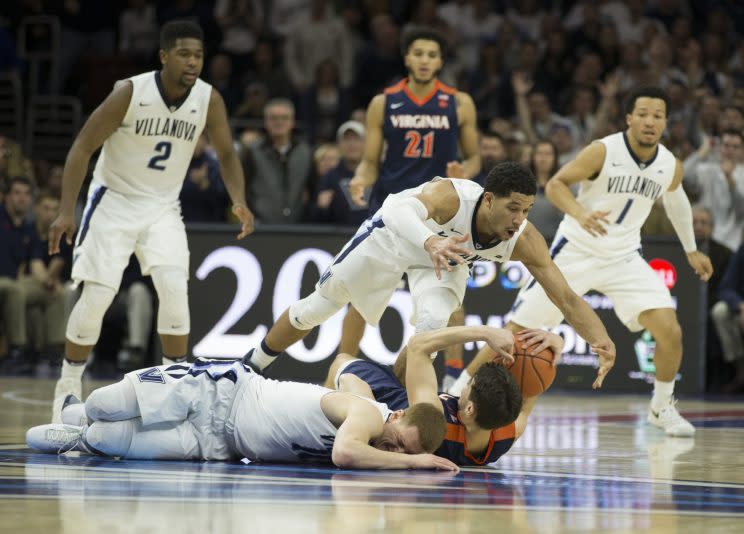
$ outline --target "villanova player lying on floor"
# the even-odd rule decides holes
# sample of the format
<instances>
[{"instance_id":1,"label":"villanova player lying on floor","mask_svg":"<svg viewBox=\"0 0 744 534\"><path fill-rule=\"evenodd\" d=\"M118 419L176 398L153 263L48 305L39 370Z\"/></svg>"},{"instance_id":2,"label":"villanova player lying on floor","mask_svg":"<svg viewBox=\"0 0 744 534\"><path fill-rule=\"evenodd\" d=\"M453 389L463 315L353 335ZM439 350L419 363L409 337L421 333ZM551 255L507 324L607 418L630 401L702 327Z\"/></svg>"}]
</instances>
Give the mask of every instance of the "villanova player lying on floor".
<instances>
[{"instance_id":1,"label":"villanova player lying on floor","mask_svg":"<svg viewBox=\"0 0 744 534\"><path fill-rule=\"evenodd\" d=\"M241 362L197 359L193 365L179 364L154 367L129 373L119 382L94 391L84 404L69 398L63 411L63 421L74 424L49 424L31 428L26 435L29 447L47 453L62 453L70 450L130 459L178 459L231 460L247 458L253 461L280 462L330 462L342 468L425 469L459 470L455 464L431 453L439 447L447 429L441 407L423 402L405 410L392 411L385 405L349 392L333 391L317 385L269 380L255 373Z\"/></svg>"}]
</instances>

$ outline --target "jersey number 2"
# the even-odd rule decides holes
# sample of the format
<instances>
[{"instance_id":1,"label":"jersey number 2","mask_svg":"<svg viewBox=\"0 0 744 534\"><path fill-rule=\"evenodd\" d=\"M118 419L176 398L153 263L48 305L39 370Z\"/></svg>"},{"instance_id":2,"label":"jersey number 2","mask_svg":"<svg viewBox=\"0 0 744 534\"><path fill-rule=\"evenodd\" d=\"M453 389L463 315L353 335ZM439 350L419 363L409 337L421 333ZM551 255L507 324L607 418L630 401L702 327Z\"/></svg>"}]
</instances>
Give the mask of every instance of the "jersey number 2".
<instances>
[{"instance_id":1,"label":"jersey number 2","mask_svg":"<svg viewBox=\"0 0 744 534\"><path fill-rule=\"evenodd\" d=\"M155 145L154 150L158 153L150 159L148 164L148 168L163 171L167 168L164 165L160 163L165 161L170 157L172 145L171 142L165 141L161 141Z\"/></svg>"},{"instance_id":2,"label":"jersey number 2","mask_svg":"<svg viewBox=\"0 0 744 534\"><path fill-rule=\"evenodd\" d=\"M433 153L434 135L435 132L432 131L422 136L417 130L410 130L405 133L404 138L408 143L404 151L404 156L408 158L417 158L422 157L427 158L431 158ZM423 149L422 151L421 144L422 139L423 141Z\"/></svg>"}]
</instances>

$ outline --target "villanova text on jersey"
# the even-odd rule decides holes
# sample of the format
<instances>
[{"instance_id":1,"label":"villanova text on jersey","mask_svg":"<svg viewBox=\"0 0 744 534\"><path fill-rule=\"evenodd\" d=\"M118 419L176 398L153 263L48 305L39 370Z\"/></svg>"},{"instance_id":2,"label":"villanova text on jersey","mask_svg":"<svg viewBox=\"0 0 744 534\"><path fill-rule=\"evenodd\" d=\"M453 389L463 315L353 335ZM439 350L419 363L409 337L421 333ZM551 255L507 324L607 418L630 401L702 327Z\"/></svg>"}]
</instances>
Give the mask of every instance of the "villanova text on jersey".
<instances>
[{"instance_id":1,"label":"villanova text on jersey","mask_svg":"<svg viewBox=\"0 0 744 534\"><path fill-rule=\"evenodd\" d=\"M629 175L622 175L618 176L608 176L607 189L607 193L626 194L634 194L654 200L656 200L663 192L662 185L646 177Z\"/></svg>"},{"instance_id":2,"label":"villanova text on jersey","mask_svg":"<svg viewBox=\"0 0 744 534\"><path fill-rule=\"evenodd\" d=\"M194 141L198 129L198 125L184 120L158 117L150 118L137 119L135 123L135 134L145 136L167 136L188 141Z\"/></svg>"},{"instance_id":3,"label":"villanova text on jersey","mask_svg":"<svg viewBox=\"0 0 744 534\"><path fill-rule=\"evenodd\" d=\"M437 81L429 94L421 99L411 92L407 85L408 79L404 80L385 90L383 134L387 146L384 160L370 200L370 212L374 213L388 195L418 186L434 177L445 175L447 163L458 159L458 149L459 131L457 113L456 90Z\"/></svg>"}]
</instances>

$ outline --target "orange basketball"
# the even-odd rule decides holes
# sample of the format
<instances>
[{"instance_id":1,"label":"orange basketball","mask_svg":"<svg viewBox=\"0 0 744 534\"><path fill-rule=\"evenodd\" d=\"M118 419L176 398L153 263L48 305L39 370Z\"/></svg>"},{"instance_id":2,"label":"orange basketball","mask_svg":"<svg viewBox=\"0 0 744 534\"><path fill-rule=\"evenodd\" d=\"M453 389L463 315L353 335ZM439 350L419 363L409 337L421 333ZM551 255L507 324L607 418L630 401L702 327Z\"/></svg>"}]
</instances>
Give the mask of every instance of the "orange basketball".
<instances>
[{"instance_id":1,"label":"orange basketball","mask_svg":"<svg viewBox=\"0 0 744 534\"><path fill-rule=\"evenodd\" d=\"M546 349L535 355L530 354L532 348L525 350L522 346L522 342L515 337L514 343L514 356L515 360L512 365L507 367L519 386L523 397L530 397L539 395L548 389L555 378L556 373L556 369L553 365L554 355L550 349Z\"/></svg>"}]
</instances>

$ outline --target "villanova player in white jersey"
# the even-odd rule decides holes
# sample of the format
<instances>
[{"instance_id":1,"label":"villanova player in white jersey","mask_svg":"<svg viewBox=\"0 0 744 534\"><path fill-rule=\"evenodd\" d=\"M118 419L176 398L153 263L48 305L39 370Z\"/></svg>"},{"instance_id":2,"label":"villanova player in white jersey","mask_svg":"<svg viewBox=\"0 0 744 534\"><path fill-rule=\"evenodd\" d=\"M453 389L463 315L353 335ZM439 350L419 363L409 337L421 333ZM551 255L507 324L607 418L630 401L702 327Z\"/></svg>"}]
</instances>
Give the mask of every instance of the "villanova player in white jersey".
<instances>
[{"instance_id":1,"label":"villanova player in white jersey","mask_svg":"<svg viewBox=\"0 0 744 534\"><path fill-rule=\"evenodd\" d=\"M59 240L65 233L70 244L75 230L74 207L92 154L103 144L74 248L72 276L75 281L84 283L81 295L68 320L64 359L60 378L55 389L52 421L59 421L63 400L69 393L81 398L81 378L86 360L99 335L103 316L116 294L125 268L132 253L137 255L143 274L151 275L159 297L158 326L166 362L185 359L190 324L187 294L188 262L189 256L178 196L198 138L205 127L218 155L225 184L233 204L233 212L242 223L241 238L253 231L253 216L246 206L242 168L233 147L223 98L211 86L198 78L203 66L203 34L198 25L185 21L173 21L162 27L160 58L163 70L146 73L118 82L110 95L90 116L71 148L64 168L60 214L50 228L49 254L59 252Z\"/></svg>"},{"instance_id":2,"label":"villanova player in white jersey","mask_svg":"<svg viewBox=\"0 0 744 534\"><path fill-rule=\"evenodd\" d=\"M666 126L668 99L662 90L651 86L632 91L626 106L627 130L611 135L589 145L571 162L566 165L547 183L546 192L549 199L566 214L558 230L552 249L554 260L575 292L582 295L593 288L612 299L617 316L632 331L648 329L656 340L655 356L656 380L648 417L649 422L664 429L669 436L692 436L695 428L679 414L673 400L674 381L682 357L682 335L668 290L640 254L640 230L657 198L662 198L666 211L685 250L689 263L702 280L707 281L713 272L708 257L696 250L690 204L681 186L683 175L682 165L659 141ZM515 301L512 321L517 327L550 328L560 323L563 313L553 305L540 285L527 283ZM578 195L575 199L569 186L581 183Z\"/></svg>"},{"instance_id":3,"label":"villanova player in white jersey","mask_svg":"<svg viewBox=\"0 0 744 534\"><path fill-rule=\"evenodd\" d=\"M337 392L317 385L266 379L236 361L199 359L193 364L162 365L129 373L119 382L94 391L84 403L67 404L62 415L63 424L51 424L34 427L27 432L27 445L43 452L58 453L72 450L131 459L176 459L231 460L247 458L253 461L278 462L332 462L339 467L354 468L459 470L451 461L430 454L441 444L446 432L445 416L434 405L425 403L393 412L384 404L346 392Z\"/></svg>"},{"instance_id":4,"label":"villanova player in white jersey","mask_svg":"<svg viewBox=\"0 0 744 534\"><path fill-rule=\"evenodd\" d=\"M599 386L614 362L615 348L600 320L587 304L571 290L550 257L544 239L526 219L536 192L536 180L528 169L515 163L508 162L495 165L486 179L485 188L466 180L437 178L423 185L389 196L375 215L365 222L320 278L315 291L286 310L250 356L250 363L261 369L268 365L285 349L308 334L312 328L326 320L350 301L369 324L377 324L402 275L407 275L414 306L412 321L417 332L433 330L446 326L452 311L461 305L469 273L469 264L478 260L504 262L513 259L521 261L545 288L573 326L596 348L600 357L600 367L595 387Z\"/></svg>"}]
</instances>

